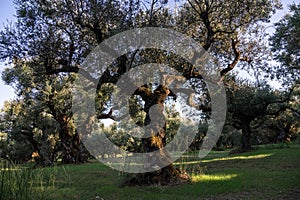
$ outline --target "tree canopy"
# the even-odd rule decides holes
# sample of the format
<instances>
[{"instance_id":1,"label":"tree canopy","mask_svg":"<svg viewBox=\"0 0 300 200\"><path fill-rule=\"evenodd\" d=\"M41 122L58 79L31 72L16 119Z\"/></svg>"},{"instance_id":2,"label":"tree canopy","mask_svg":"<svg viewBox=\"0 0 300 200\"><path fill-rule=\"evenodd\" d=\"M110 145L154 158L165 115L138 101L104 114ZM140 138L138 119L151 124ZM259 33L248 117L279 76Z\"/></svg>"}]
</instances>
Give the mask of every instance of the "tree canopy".
<instances>
[{"instance_id":1,"label":"tree canopy","mask_svg":"<svg viewBox=\"0 0 300 200\"><path fill-rule=\"evenodd\" d=\"M279 79L283 79L283 82L287 85L293 84L293 81L299 82L300 68L300 27L299 23L300 17L300 4L293 4L289 6L290 13L284 16L279 22L275 23L275 31L274 35L270 38L270 42L274 56L275 60L281 63L272 69L273 73L276 74Z\"/></svg>"}]
</instances>

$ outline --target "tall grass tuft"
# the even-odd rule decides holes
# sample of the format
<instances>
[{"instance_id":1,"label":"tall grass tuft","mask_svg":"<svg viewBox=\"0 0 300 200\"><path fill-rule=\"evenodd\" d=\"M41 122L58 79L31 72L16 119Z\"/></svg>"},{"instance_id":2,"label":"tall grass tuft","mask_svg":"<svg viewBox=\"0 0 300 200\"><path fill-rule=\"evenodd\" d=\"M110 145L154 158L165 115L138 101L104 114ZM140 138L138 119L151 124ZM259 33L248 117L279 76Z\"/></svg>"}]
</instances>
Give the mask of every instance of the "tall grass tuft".
<instances>
[{"instance_id":1,"label":"tall grass tuft","mask_svg":"<svg viewBox=\"0 0 300 200\"><path fill-rule=\"evenodd\" d=\"M46 199L44 194L47 187L54 187L55 177L52 173L43 169L39 169L35 170L31 168L27 168L14 165L2 161L0 164L0 200L27 200L42 199Z\"/></svg>"}]
</instances>

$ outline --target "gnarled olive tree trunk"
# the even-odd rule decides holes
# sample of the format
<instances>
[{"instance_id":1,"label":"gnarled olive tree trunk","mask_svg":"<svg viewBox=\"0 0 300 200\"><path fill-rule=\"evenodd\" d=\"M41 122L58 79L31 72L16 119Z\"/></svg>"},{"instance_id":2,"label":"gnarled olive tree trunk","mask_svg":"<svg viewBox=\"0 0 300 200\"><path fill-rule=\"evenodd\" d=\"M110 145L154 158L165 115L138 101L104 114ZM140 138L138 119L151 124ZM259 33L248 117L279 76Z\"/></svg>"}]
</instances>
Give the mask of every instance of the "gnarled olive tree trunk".
<instances>
[{"instance_id":1,"label":"gnarled olive tree trunk","mask_svg":"<svg viewBox=\"0 0 300 200\"><path fill-rule=\"evenodd\" d=\"M85 148L83 144L77 131L76 129L74 133L73 130L69 127L68 118L64 117L59 120L59 121L61 129L60 132L61 145L62 157L62 164L74 164L83 163L87 162L88 156L87 150Z\"/></svg>"},{"instance_id":2,"label":"gnarled olive tree trunk","mask_svg":"<svg viewBox=\"0 0 300 200\"><path fill-rule=\"evenodd\" d=\"M165 185L172 184L177 184L181 182L188 181L189 177L186 173L182 172L178 169L173 166L171 161L170 156L163 148L166 144L166 121L163 114L164 110L164 105L165 101L168 96L175 96L168 88L161 85L156 88L153 92L146 84L135 91L134 95L140 95L145 102L143 110L146 114L145 121L144 119L145 134L142 139L143 151L146 153L153 152L146 157L148 162L144 165L144 169L149 172L144 173L139 175L126 184L136 184L140 185L157 184Z\"/></svg>"}]
</instances>

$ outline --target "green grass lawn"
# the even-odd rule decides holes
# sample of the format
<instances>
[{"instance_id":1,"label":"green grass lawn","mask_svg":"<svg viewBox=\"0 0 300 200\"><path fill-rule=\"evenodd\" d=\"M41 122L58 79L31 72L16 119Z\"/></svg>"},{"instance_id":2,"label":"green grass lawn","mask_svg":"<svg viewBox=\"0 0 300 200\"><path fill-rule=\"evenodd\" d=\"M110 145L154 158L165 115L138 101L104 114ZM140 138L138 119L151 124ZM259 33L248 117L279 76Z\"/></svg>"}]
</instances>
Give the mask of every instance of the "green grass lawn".
<instances>
[{"instance_id":1,"label":"green grass lawn","mask_svg":"<svg viewBox=\"0 0 300 200\"><path fill-rule=\"evenodd\" d=\"M197 156L197 153L190 153L181 158L175 165L180 168L186 169L192 176L192 182L187 184L176 186L163 186L133 187L119 187L121 183L127 175L113 170L95 161L82 165L72 165L58 166L41 170L46 171L52 175L45 176L49 180L44 180L46 184L38 186L38 190L42 188L43 196L47 199L82 199L86 200L91 199L154 199L226 199L300 199L300 145L293 145L289 148L260 148L254 151L242 154L228 155L228 151L212 152L204 159L200 161Z\"/></svg>"}]
</instances>

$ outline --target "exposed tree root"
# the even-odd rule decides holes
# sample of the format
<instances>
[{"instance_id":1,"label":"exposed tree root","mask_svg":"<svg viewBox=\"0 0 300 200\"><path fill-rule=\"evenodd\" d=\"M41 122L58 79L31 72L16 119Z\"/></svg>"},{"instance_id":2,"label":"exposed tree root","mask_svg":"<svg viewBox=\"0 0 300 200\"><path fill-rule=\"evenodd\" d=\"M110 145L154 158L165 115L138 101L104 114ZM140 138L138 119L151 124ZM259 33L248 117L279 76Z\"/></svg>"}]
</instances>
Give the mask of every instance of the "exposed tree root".
<instances>
[{"instance_id":1,"label":"exposed tree root","mask_svg":"<svg viewBox=\"0 0 300 200\"><path fill-rule=\"evenodd\" d=\"M128 186L140 186L161 185L167 186L174 185L179 185L190 182L190 177L187 173L187 172L176 169L171 165L159 170L152 172L150 172L138 174L133 177L129 179L124 181L121 186L121 187Z\"/></svg>"}]
</instances>

